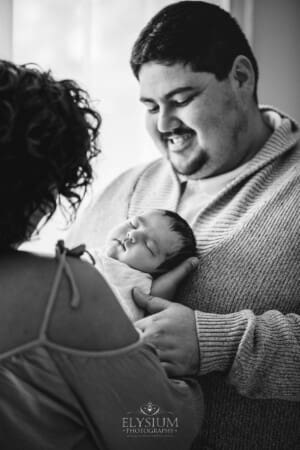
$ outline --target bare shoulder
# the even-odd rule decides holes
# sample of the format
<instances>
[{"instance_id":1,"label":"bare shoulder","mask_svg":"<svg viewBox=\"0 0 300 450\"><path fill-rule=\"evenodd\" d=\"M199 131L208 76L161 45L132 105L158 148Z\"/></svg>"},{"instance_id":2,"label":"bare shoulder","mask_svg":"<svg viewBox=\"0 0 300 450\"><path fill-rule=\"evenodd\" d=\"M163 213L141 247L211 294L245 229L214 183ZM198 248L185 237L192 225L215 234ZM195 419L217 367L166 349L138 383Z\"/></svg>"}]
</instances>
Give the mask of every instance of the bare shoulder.
<instances>
[{"instance_id":1,"label":"bare shoulder","mask_svg":"<svg viewBox=\"0 0 300 450\"><path fill-rule=\"evenodd\" d=\"M84 350L91 350L95 351L119 348L131 344L138 339L136 331L123 311L107 283L97 270L91 265L76 258L67 258L77 288L80 296L79 306L75 309L71 307L72 295L72 290L69 278L64 271L60 280L48 326L47 333L49 339L61 345ZM58 261L52 257L35 255L27 252L14 251L0 255L0 283L1 291L0 314L0 352L17 347L23 344L34 340L38 337L45 314L58 268Z\"/></svg>"},{"instance_id":2,"label":"bare shoulder","mask_svg":"<svg viewBox=\"0 0 300 450\"><path fill-rule=\"evenodd\" d=\"M49 337L58 344L83 350L97 351L121 348L135 342L138 338L137 332L123 311L108 284L99 272L90 264L73 257L68 257L68 263L72 273L74 281L79 293L79 302L78 307L72 307L71 304L73 292L69 278L64 274L62 277L61 284L58 292L52 317L49 327Z\"/></svg>"}]
</instances>

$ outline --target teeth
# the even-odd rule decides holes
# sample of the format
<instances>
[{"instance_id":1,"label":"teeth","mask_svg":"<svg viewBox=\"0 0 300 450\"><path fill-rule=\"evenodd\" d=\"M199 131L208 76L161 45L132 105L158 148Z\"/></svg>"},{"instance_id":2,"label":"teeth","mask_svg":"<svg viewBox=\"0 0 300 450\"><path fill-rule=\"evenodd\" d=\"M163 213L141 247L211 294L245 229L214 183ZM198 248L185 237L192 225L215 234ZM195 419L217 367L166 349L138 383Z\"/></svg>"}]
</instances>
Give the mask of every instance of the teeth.
<instances>
[{"instance_id":1,"label":"teeth","mask_svg":"<svg viewBox=\"0 0 300 450\"><path fill-rule=\"evenodd\" d=\"M167 140L169 142L169 146L174 150L179 150L186 145L187 142L191 139L192 135L191 133L186 133L184 134L169 136Z\"/></svg>"},{"instance_id":2,"label":"teeth","mask_svg":"<svg viewBox=\"0 0 300 450\"><path fill-rule=\"evenodd\" d=\"M186 138L183 136L175 136L177 137L172 137L169 139L171 143L176 144L182 144L185 140Z\"/></svg>"}]
</instances>

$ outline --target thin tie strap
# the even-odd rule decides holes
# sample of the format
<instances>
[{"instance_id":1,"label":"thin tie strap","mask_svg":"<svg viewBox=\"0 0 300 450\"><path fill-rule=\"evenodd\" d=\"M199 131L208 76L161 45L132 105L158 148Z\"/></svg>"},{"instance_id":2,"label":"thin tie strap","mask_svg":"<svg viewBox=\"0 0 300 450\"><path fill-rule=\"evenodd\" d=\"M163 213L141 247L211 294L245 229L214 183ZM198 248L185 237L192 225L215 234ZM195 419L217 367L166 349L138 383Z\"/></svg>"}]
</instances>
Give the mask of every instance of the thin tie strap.
<instances>
[{"instance_id":1,"label":"thin tie strap","mask_svg":"<svg viewBox=\"0 0 300 450\"><path fill-rule=\"evenodd\" d=\"M70 251L65 247L63 241L58 241L56 245L55 252L55 256L59 262L58 267L56 271L55 276L51 290L46 309L42 324L40 330L39 337L42 341L46 339L46 333L47 327L51 313L57 294L59 286L63 271L65 271L67 277L69 281L71 288L72 295L71 297L70 306L75 309L79 307L80 301L80 294L78 289L71 269L66 257L68 254L72 254L72 250Z\"/></svg>"}]
</instances>

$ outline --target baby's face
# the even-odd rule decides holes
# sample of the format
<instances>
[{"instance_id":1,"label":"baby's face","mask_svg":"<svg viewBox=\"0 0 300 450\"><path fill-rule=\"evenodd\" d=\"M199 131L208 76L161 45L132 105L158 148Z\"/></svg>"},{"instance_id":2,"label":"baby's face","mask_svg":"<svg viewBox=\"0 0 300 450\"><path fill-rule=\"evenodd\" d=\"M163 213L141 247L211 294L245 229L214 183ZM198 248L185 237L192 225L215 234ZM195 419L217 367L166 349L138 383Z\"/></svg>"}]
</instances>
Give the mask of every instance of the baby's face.
<instances>
[{"instance_id":1,"label":"baby's face","mask_svg":"<svg viewBox=\"0 0 300 450\"><path fill-rule=\"evenodd\" d=\"M151 212L131 218L113 229L108 238L106 248L106 255L118 260L138 270L149 273L153 273L157 267L165 261L169 255L179 250L181 245L179 235L175 232L170 230L170 218L157 211L151 211Z\"/></svg>"}]
</instances>

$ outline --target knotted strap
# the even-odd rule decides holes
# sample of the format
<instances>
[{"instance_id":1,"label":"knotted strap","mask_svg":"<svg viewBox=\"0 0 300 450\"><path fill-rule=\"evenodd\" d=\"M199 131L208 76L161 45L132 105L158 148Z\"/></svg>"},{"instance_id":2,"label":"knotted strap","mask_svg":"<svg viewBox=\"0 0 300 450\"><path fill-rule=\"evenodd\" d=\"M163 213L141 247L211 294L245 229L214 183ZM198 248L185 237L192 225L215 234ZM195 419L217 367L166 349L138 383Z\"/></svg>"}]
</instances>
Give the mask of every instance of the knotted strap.
<instances>
[{"instance_id":1,"label":"knotted strap","mask_svg":"<svg viewBox=\"0 0 300 450\"><path fill-rule=\"evenodd\" d=\"M84 244L78 246L72 249L68 249L64 244L64 240L59 240L56 245L55 250L55 256L59 263L55 275L43 321L40 330L40 339L46 339L46 333L47 327L49 320L57 294L61 278L64 271L70 284L71 290L71 297L70 306L75 309L79 307L80 301L80 294L72 271L67 259L67 256L76 257L80 257L84 254L87 254L91 260L94 265L95 261L93 257L86 249Z\"/></svg>"}]
</instances>

